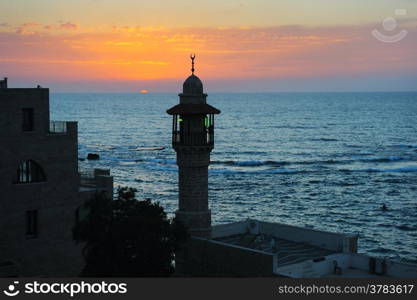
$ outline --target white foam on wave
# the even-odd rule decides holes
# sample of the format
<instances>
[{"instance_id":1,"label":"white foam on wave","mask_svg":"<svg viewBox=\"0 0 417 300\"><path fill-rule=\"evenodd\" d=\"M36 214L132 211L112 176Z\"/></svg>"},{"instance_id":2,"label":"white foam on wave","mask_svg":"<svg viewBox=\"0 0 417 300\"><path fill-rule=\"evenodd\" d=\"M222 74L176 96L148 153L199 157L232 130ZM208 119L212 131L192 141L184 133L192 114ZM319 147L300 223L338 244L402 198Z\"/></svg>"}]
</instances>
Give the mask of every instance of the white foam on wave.
<instances>
[{"instance_id":1,"label":"white foam on wave","mask_svg":"<svg viewBox=\"0 0 417 300\"><path fill-rule=\"evenodd\" d=\"M121 165L128 166L134 165L138 164L134 161L120 161L119 164Z\"/></svg>"},{"instance_id":2,"label":"white foam on wave","mask_svg":"<svg viewBox=\"0 0 417 300\"><path fill-rule=\"evenodd\" d=\"M288 174L299 173L299 170L291 169L271 169L253 170L222 168L215 168L209 167L209 173L212 174ZM148 160L148 162L142 165L147 169L158 171L177 172L179 167L175 164L175 160L167 160L173 164L160 163L162 161L158 159L152 159L152 161Z\"/></svg>"},{"instance_id":3,"label":"white foam on wave","mask_svg":"<svg viewBox=\"0 0 417 300\"><path fill-rule=\"evenodd\" d=\"M224 168L219 168L213 169L215 168L210 168L208 173L221 174L292 174L301 172L300 170L292 169L282 169L284 168L277 169L273 169L253 170L236 170Z\"/></svg>"},{"instance_id":4,"label":"white foam on wave","mask_svg":"<svg viewBox=\"0 0 417 300\"><path fill-rule=\"evenodd\" d=\"M139 147L133 150L138 151L156 151L163 150L166 148L164 147Z\"/></svg>"},{"instance_id":5,"label":"white foam on wave","mask_svg":"<svg viewBox=\"0 0 417 300\"><path fill-rule=\"evenodd\" d=\"M117 147L114 146L101 144L92 144L84 146L87 148L92 148L100 150L113 150Z\"/></svg>"},{"instance_id":6,"label":"white foam on wave","mask_svg":"<svg viewBox=\"0 0 417 300\"><path fill-rule=\"evenodd\" d=\"M329 159L315 160L286 161L260 160L251 160L237 161L233 160L227 161L213 161L212 164L219 165L231 165L241 167L249 167L270 166L274 166L278 167L286 165L323 165L346 164L354 162L372 162L376 163L385 162L394 162L398 161L405 160L403 157L394 155L390 156L377 156L369 157L357 156L353 155L350 159L339 160L330 158Z\"/></svg>"}]
</instances>

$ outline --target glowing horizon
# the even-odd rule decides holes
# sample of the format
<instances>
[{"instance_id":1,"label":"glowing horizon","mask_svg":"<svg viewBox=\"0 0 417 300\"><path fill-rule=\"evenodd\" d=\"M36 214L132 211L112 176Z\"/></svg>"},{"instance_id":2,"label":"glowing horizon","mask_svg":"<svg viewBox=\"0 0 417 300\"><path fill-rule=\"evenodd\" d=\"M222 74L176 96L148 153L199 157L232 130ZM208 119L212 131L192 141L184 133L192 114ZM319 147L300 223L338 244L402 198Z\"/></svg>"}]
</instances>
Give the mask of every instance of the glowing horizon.
<instances>
[{"instance_id":1,"label":"glowing horizon","mask_svg":"<svg viewBox=\"0 0 417 300\"><path fill-rule=\"evenodd\" d=\"M195 4L201 4L201 10L191 9L187 14L191 16L188 21L183 21L186 2L181 0L166 2L166 7L159 7L147 2L124 0L71 1L71 8L63 1L25 1L25 10L21 0L0 3L0 76L8 76L17 86L34 82L60 90L88 90L137 91L144 89L152 91L173 91L175 83L183 80L190 72L189 53L197 52L196 73L215 91L239 91L242 85L244 91L275 90L415 90L417 79L417 61L414 54L417 47L417 4L410 1L379 1L365 0L361 5L339 0L335 6L326 0L318 0L314 9L301 0L298 6L288 1L260 1L255 8L252 1L227 1L222 4L198 0ZM371 34L372 29L381 28L382 16L389 16L398 7L406 9L407 15L398 18L398 29L407 30L408 34L401 42L388 44L378 41ZM142 5L148 12L141 22L134 24L132 9ZM299 15L293 16L284 12L299 9L301 1L310 10L299 13L306 18L303 24ZM265 20L272 20L273 8L283 8L276 15L286 16L274 22ZM97 11L87 20L85 13L78 13L95 6ZM364 10L372 4L378 8L354 16L360 8ZM200 26L195 25L195 13L202 12ZM217 8L219 12L216 18L208 22ZM125 12L125 20L120 19L121 12ZM172 15L176 15L180 21L172 20ZM229 19L224 15L223 10L229 13ZM330 10L334 15L325 17ZM179 5L176 11L172 3ZM113 8L114 16L108 15ZM143 10L137 13L143 17ZM252 88L246 87L249 81ZM42 9L49 12L42 14Z\"/></svg>"}]
</instances>

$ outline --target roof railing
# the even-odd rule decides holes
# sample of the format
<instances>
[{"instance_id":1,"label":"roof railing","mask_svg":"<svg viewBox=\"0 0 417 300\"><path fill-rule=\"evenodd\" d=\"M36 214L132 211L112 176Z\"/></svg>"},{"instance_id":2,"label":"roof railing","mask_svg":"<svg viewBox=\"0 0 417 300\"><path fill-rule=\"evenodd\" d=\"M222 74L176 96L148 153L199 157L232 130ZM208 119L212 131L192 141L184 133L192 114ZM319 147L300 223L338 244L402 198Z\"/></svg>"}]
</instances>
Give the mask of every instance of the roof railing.
<instances>
[{"instance_id":1,"label":"roof railing","mask_svg":"<svg viewBox=\"0 0 417 300\"><path fill-rule=\"evenodd\" d=\"M51 121L49 127L49 133L58 134L67 133L67 122L63 121Z\"/></svg>"}]
</instances>

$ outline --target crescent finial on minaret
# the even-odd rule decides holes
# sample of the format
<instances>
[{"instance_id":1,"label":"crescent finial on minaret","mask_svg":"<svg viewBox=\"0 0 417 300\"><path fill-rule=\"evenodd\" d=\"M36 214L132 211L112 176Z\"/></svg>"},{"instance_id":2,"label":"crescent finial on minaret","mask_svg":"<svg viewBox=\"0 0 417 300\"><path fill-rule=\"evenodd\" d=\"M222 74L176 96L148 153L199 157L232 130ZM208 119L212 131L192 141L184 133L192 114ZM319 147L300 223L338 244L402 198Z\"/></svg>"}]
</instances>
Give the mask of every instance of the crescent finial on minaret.
<instances>
[{"instance_id":1,"label":"crescent finial on minaret","mask_svg":"<svg viewBox=\"0 0 417 300\"><path fill-rule=\"evenodd\" d=\"M195 70L194 68L194 64L195 54L191 54L190 57L192 61L192 68L191 69L193 75Z\"/></svg>"}]
</instances>

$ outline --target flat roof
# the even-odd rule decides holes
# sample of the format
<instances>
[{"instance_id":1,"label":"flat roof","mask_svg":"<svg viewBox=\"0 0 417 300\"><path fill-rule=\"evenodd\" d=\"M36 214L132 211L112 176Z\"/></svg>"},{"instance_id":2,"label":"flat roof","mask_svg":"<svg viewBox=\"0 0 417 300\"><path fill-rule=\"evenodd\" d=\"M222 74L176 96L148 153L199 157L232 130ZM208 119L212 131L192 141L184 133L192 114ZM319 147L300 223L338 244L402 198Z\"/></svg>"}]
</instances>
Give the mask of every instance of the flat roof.
<instances>
[{"instance_id":1,"label":"flat roof","mask_svg":"<svg viewBox=\"0 0 417 300\"><path fill-rule=\"evenodd\" d=\"M306 260L323 258L328 255L336 253L336 252L325 249L305 243L292 241L276 237L269 234L256 234L244 233L242 234L238 234L212 239L226 244L229 244L272 254L277 255L277 259L278 266L282 266L301 262Z\"/></svg>"}]
</instances>

